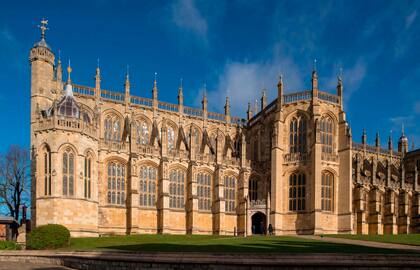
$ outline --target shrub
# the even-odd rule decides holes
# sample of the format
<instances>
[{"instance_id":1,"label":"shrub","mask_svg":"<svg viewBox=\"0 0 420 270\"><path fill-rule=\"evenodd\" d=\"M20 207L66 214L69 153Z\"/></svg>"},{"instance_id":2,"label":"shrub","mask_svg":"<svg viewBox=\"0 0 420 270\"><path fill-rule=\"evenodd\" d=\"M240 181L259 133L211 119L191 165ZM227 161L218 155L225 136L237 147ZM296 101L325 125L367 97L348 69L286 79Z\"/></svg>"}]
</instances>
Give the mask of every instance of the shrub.
<instances>
[{"instance_id":1,"label":"shrub","mask_svg":"<svg viewBox=\"0 0 420 270\"><path fill-rule=\"evenodd\" d=\"M0 250L20 250L21 248L17 243L10 241L0 241Z\"/></svg>"},{"instance_id":2,"label":"shrub","mask_svg":"<svg viewBox=\"0 0 420 270\"><path fill-rule=\"evenodd\" d=\"M43 225L36 228L28 234L27 241L27 249L54 249L63 247L68 246L70 237L70 233L68 229L62 225L54 224L49 224L47 225Z\"/></svg>"}]
</instances>

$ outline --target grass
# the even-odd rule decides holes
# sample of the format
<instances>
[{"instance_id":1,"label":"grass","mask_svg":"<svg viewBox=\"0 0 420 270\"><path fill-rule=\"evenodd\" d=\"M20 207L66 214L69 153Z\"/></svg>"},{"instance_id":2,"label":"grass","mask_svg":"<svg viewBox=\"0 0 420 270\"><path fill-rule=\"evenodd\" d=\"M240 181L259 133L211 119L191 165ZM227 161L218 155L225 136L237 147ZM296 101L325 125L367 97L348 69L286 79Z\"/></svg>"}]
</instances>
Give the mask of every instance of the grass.
<instances>
[{"instance_id":1,"label":"grass","mask_svg":"<svg viewBox=\"0 0 420 270\"><path fill-rule=\"evenodd\" d=\"M120 251L139 252L198 252L261 253L377 253L385 254L394 253L406 253L406 251L374 248L354 245L331 243L323 241L312 240L288 236L271 236L239 237L217 236L193 235L133 235L129 236L116 236L89 238L71 238L70 245L67 249L74 250Z\"/></svg>"},{"instance_id":2,"label":"grass","mask_svg":"<svg viewBox=\"0 0 420 270\"><path fill-rule=\"evenodd\" d=\"M388 235L347 235L341 234L343 235L326 235L324 236L332 237L349 239L354 240L362 240L379 242L392 243L405 244L410 245L414 245L419 246L420 244L420 234L410 234Z\"/></svg>"}]
</instances>

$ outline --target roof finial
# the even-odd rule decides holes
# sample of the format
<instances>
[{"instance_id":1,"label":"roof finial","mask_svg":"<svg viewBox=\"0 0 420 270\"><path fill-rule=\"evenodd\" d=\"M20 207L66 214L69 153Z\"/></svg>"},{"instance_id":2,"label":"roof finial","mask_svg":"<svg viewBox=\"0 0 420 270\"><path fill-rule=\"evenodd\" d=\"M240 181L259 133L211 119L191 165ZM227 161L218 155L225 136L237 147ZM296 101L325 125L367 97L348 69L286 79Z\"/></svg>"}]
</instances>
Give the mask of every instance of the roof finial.
<instances>
[{"instance_id":1,"label":"roof finial","mask_svg":"<svg viewBox=\"0 0 420 270\"><path fill-rule=\"evenodd\" d=\"M129 80L129 66L127 63L126 70L126 80Z\"/></svg>"},{"instance_id":2,"label":"roof finial","mask_svg":"<svg viewBox=\"0 0 420 270\"><path fill-rule=\"evenodd\" d=\"M402 122L401 130L402 132L402 136L405 136L404 129L404 123Z\"/></svg>"},{"instance_id":3,"label":"roof finial","mask_svg":"<svg viewBox=\"0 0 420 270\"><path fill-rule=\"evenodd\" d=\"M181 76L180 81L180 87L182 90L183 86L183 79Z\"/></svg>"},{"instance_id":4,"label":"roof finial","mask_svg":"<svg viewBox=\"0 0 420 270\"><path fill-rule=\"evenodd\" d=\"M203 88L203 98L206 98L207 96L207 88L206 83L204 83Z\"/></svg>"},{"instance_id":5,"label":"roof finial","mask_svg":"<svg viewBox=\"0 0 420 270\"><path fill-rule=\"evenodd\" d=\"M317 70L317 59L315 58L313 62L313 72L316 72Z\"/></svg>"},{"instance_id":6,"label":"roof finial","mask_svg":"<svg viewBox=\"0 0 420 270\"><path fill-rule=\"evenodd\" d=\"M69 58L67 70L68 74L67 84L71 84L71 73L72 71L70 59Z\"/></svg>"},{"instance_id":7,"label":"roof finial","mask_svg":"<svg viewBox=\"0 0 420 270\"><path fill-rule=\"evenodd\" d=\"M61 64L61 51L62 50L58 49L58 64Z\"/></svg>"},{"instance_id":8,"label":"roof finial","mask_svg":"<svg viewBox=\"0 0 420 270\"><path fill-rule=\"evenodd\" d=\"M41 31L41 40L45 40L45 34L46 30L49 30L49 28L47 28L48 22L49 21L44 18L42 18L41 23L41 25L38 25L38 29L39 27Z\"/></svg>"}]
</instances>

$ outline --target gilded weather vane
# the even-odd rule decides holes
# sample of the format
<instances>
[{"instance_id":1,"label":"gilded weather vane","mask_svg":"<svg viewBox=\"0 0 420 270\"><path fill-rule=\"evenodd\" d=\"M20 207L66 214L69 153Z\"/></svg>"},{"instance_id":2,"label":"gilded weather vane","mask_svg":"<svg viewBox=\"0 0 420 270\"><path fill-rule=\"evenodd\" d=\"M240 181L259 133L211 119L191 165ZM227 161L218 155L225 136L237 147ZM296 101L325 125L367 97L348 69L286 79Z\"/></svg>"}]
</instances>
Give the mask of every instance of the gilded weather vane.
<instances>
[{"instance_id":1,"label":"gilded weather vane","mask_svg":"<svg viewBox=\"0 0 420 270\"><path fill-rule=\"evenodd\" d=\"M49 28L47 28L48 22L49 21L44 18L42 18L41 23L41 25L38 25L38 29L39 27L41 31L41 39L45 40L43 39L45 39L45 34L46 30L49 30Z\"/></svg>"}]
</instances>

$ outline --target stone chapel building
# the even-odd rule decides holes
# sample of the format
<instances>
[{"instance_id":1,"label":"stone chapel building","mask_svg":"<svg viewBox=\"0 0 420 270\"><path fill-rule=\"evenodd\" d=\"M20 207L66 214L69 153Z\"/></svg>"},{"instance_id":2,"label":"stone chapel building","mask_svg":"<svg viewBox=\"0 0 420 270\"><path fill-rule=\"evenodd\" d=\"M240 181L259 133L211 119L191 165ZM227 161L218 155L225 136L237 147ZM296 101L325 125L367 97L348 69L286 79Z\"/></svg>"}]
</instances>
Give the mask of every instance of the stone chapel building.
<instances>
[{"instance_id":1,"label":"stone chapel building","mask_svg":"<svg viewBox=\"0 0 420 270\"><path fill-rule=\"evenodd\" d=\"M51 47L45 41L46 20L41 23L41 40L30 49L31 87L32 217L34 226L51 223L61 224L70 229L72 236L94 236L108 234L129 234L152 233L240 235L265 234L270 223L275 235L337 233L381 234L420 233L420 190L419 186L420 150L408 152L408 138L402 134L395 152L390 138L386 149L381 148L378 134L374 146L367 145L365 133L361 143L355 143L343 109L343 81L338 77L336 93L332 94L319 89L316 69L312 73L312 84L310 90L285 95L281 76L277 86L277 98L268 104L265 91L261 99L261 108L252 110L248 104L247 120L231 116L228 97L222 114L208 111L206 95L202 100L202 108L194 108L184 105L182 84L178 90L178 105L159 100L157 81L153 83L151 99L130 95L130 76L126 76L123 93L101 89L100 68L96 69L94 88L73 83L69 65L67 79L63 80L61 60L56 61Z\"/></svg>"}]
</instances>

